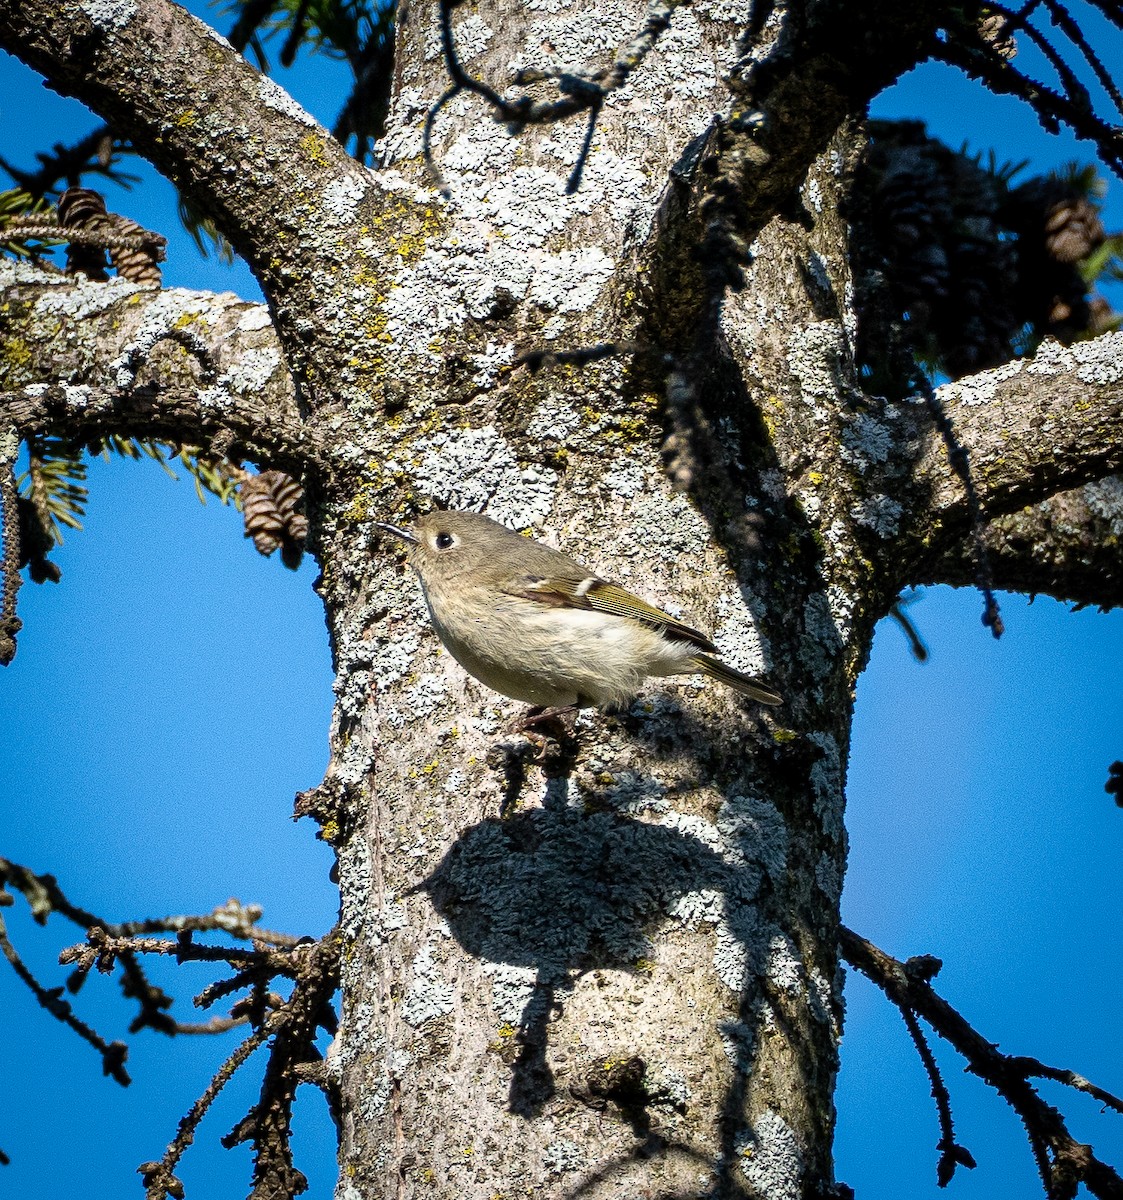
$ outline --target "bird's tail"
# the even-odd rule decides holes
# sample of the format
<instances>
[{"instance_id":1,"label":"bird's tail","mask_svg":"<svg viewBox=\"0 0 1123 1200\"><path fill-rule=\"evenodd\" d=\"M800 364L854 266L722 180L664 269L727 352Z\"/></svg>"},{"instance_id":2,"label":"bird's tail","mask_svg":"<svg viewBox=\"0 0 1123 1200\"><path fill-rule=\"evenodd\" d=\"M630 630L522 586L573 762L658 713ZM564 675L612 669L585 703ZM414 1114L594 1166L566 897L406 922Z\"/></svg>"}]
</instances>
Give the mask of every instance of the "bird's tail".
<instances>
[{"instance_id":1,"label":"bird's tail","mask_svg":"<svg viewBox=\"0 0 1123 1200\"><path fill-rule=\"evenodd\" d=\"M782 697L765 685L762 681L734 669L718 659L705 654L697 654L691 659L692 666L702 673L765 705L778 705L782 703Z\"/></svg>"}]
</instances>

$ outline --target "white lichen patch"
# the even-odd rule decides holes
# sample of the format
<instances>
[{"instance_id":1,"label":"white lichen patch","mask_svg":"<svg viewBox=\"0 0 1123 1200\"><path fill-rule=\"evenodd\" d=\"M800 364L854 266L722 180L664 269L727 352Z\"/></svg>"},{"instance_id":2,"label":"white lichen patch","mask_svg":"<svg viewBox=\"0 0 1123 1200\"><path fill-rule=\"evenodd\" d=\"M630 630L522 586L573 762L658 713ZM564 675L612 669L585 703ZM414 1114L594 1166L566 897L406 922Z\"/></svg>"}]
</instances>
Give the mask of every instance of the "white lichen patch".
<instances>
[{"instance_id":1,"label":"white lichen patch","mask_svg":"<svg viewBox=\"0 0 1123 1200\"><path fill-rule=\"evenodd\" d=\"M666 788L658 779L632 770L623 770L615 772L598 774L597 781L601 786L597 791L598 799L618 812L634 816L644 812L666 812L669 806L666 797Z\"/></svg>"},{"instance_id":2,"label":"white lichen patch","mask_svg":"<svg viewBox=\"0 0 1123 1200\"><path fill-rule=\"evenodd\" d=\"M733 23L739 30L749 24L754 8L753 0L695 0L693 7L699 13L715 21Z\"/></svg>"},{"instance_id":3,"label":"white lichen patch","mask_svg":"<svg viewBox=\"0 0 1123 1200\"><path fill-rule=\"evenodd\" d=\"M544 257L532 277L528 295L533 302L546 311L569 312L583 311L591 307L614 272L615 264L600 248L595 246L585 249L568 251Z\"/></svg>"},{"instance_id":4,"label":"white lichen patch","mask_svg":"<svg viewBox=\"0 0 1123 1200\"><path fill-rule=\"evenodd\" d=\"M743 1022L724 1022L719 1027L719 1035L723 1052L730 1065L746 1075L751 1069L752 1054L756 1038L755 1030Z\"/></svg>"},{"instance_id":5,"label":"white lichen patch","mask_svg":"<svg viewBox=\"0 0 1123 1200\"><path fill-rule=\"evenodd\" d=\"M632 498L627 507L627 520L631 538L635 543L644 547L646 552L667 562L678 562L686 555L701 555L709 544L708 528L704 520L684 494L672 491L664 484L655 490L641 492Z\"/></svg>"},{"instance_id":6,"label":"white lichen patch","mask_svg":"<svg viewBox=\"0 0 1123 1200\"><path fill-rule=\"evenodd\" d=\"M810 177L802 190L802 196L805 206L817 213L821 213L823 209L823 200L822 191L817 179Z\"/></svg>"},{"instance_id":7,"label":"white lichen patch","mask_svg":"<svg viewBox=\"0 0 1123 1200\"><path fill-rule=\"evenodd\" d=\"M789 366L799 383L805 398L822 403L812 406L812 415L824 420L836 409L839 378L839 365L845 352L845 335L837 322L824 321L796 329L789 338L787 348Z\"/></svg>"},{"instance_id":8,"label":"white lichen patch","mask_svg":"<svg viewBox=\"0 0 1123 1200\"><path fill-rule=\"evenodd\" d=\"M237 321L236 328L239 332L253 332L272 327L272 322L268 309L265 304L250 306Z\"/></svg>"},{"instance_id":9,"label":"white lichen patch","mask_svg":"<svg viewBox=\"0 0 1123 1200\"><path fill-rule=\"evenodd\" d=\"M421 643L419 635L405 630L396 630L394 638L381 644L376 652L371 672L380 689L386 688L407 676L412 670L413 662ZM369 680L364 672L354 672L353 677L364 699L369 690Z\"/></svg>"},{"instance_id":10,"label":"white lichen patch","mask_svg":"<svg viewBox=\"0 0 1123 1200\"><path fill-rule=\"evenodd\" d=\"M400 90L393 101L387 119L384 137L376 145L377 161L386 166L397 161L415 159L421 156L423 149L423 124L429 108L429 101L420 88L408 85Z\"/></svg>"},{"instance_id":11,"label":"white lichen patch","mask_svg":"<svg viewBox=\"0 0 1123 1200\"><path fill-rule=\"evenodd\" d=\"M760 798L732 795L724 801L717 815L716 828L722 839L725 860L738 865L752 863L761 865L772 878L779 880L786 871L789 839L787 827L779 810L769 801Z\"/></svg>"},{"instance_id":12,"label":"white lichen patch","mask_svg":"<svg viewBox=\"0 0 1123 1200\"><path fill-rule=\"evenodd\" d=\"M761 932L755 906L745 905L730 911L727 897L727 910L716 925L713 963L716 976L730 991L740 994L750 985L761 955Z\"/></svg>"},{"instance_id":13,"label":"white lichen patch","mask_svg":"<svg viewBox=\"0 0 1123 1200\"><path fill-rule=\"evenodd\" d=\"M790 996L798 996L804 991L804 969L798 951L790 938L783 934L776 934L771 939L768 946L766 971L769 980L777 987Z\"/></svg>"},{"instance_id":14,"label":"white lichen patch","mask_svg":"<svg viewBox=\"0 0 1123 1200\"><path fill-rule=\"evenodd\" d=\"M543 1166L550 1175L561 1175L581 1169L584 1165L585 1159L580 1147L570 1141L563 1139L558 1139L547 1146L543 1151L542 1160Z\"/></svg>"},{"instance_id":15,"label":"white lichen patch","mask_svg":"<svg viewBox=\"0 0 1123 1200\"><path fill-rule=\"evenodd\" d=\"M1076 376L1084 383L1096 386L1105 386L1118 383L1123 377L1123 333L1115 332L1084 342L1077 342L1071 349L1080 365Z\"/></svg>"},{"instance_id":16,"label":"white lichen patch","mask_svg":"<svg viewBox=\"0 0 1123 1200\"><path fill-rule=\"evenodd\" d=\"M48 291L37 299L34 309L37 315L59 314L79 321L105 311L130 295L145 290L141 285L129 283L119 277L115 277L106 282L91 281L79 275L70 287L56 291ZM41 270L34 279L37 283L42 274ZM17 272L16 281L20 280Z\"/></svg>"},{"instance_id":17,"label":"white lichen patch","mask_svg":"<svg viewBox=\"0 0 1123 1200\"><path fill-rule=\"evenodd\" d=\"M527 164L524 140L510 135L504 126L491 121L477 120L458 132L448 147L436 152L453 207L467 222L479 222L501 229L519 250L545 246L552 239L558 239L575 218L596 213L623 227L655 195L658 185L635 160L622 157L595 141L583 165L582 186L571 194L567 189L570 174L581 153L584 135L581 122L556 126L535 151L535 161ZM466 96L450 105L447 117L462 119L480 101ZM438 118L433 145L440 146L444 118Z\"/></svg>"},{"instance_id":18,"label":"white lichen patch","mask_svg":"<svg viewBox=\"0 0 1123 1200\"><path fill-rule=\"evenodd\" d=\"M473 380L476 386L482 389L490 389L496 384L502 370L513 362L516 348L513 343L500 343L488 342L484 353L471 355L470 358L474 368Z\"/></svg>"},{"instance_id":19,"label":"white lichen patch","mask_svg":"<svg viewBox=\"0 0 1123 1200\"><path fill-rule=\"evenodd\" d=\"M809 1010L813 1017L822 1024L830 1027L837 1037L841 1032L838 1023L832 987L824 975L816 969L812 969L809 973L808 1004Z\"/></svg>"},{"instance_id":20,"label":"white lichen patch","mask_svg":"<svg viewBox=\"0 0 1123 1200\"><path fill-rule=\"evenodd\" d=\"M426 944L419 952L413 963L413 981L402 1002L400 1013L406 1023L416 1028L428 1021L451 1012L454 1006L454 988L441 977L438 964L434 960L432 948Z\"/></svg>"},{"instance_id":21,"label":"white lichen patch","mask_svg":"<svg viewBox=\"0 0 1123 1200\"><path fill-rule=\"evenodd\" d=\"M322 130L322 126L283 88L270 76L260 75L258 83L258 98L266 106L308 127Z\"/></svg>"},{"instance_id":22,"label":"white lichen patch","mask_svg":"<svg viewBox=\"0 0 1123 1200\"><path fill-rule=\"evenodd\" d=\"M804 632L800 639L800 657L804 664L817 676L823 676L829 671L835 654L842 644L842 637L837 625L827 596L822 593L816 593L807 598L804 607Z\"/></svg>"},{"instance_id":23,"label":"white lichen patch","mask_svg":"<svg viewBox=\"0 0 1123 1200\"><path fill-rule=\"evenodd\" d=\"M937 397L946 408L957 403L969 408L990 403L996 399L996 392L998 385L1018 375L1026 366L1025 360L1013 360L994 369L976 374L958 382L944 385L937 389Z\"/></svg>"},{"instance_id":24,"label":"white lichen patch","mask_svg":"<svg viewBox=\"0 0 1123 1200\"><path fill-rule=\"evenodd\" d=\"M726 847L725 840L714 824L702 817L694 814L671 811L659 821L664 828L675 831L684 837L696 840L717 854L722 854Z\"/></svg>"},{"instance_id":25,"label":"white lichen patch","mask_svg":"<svg viewBox=\"0 0 1123 1200\"><path fill-rule=\"evenodd\" d=\"M537 980L537 972L535 968L500 962L490 962L485 960L482 965L485 974L492 978L491 1004L499 1020L513 1026L519 1025L528 1004L534 996Z\"/></svg>"},{"instance_id":26,"label":"white lichen patch","mask_svg":"<svg viewBox=\"0 0 1123 1200\"><path fill-rule=\"evenodd\" d=\"M63 383L62 388L63 395L67 407L72 410L80 410L88 407L91 397L91 389L89 385L77 385Z\"/></svg>"},{"instance_id":27,"label":"white lichen patch","mask_svg":"<svg viewBox=\"0 0 1123 1200\"><path fill-rule=\"evenodd\" d=\"M416 441L412 448L417 457L411 471L415 489L455 509L487 509L488 516L517 530L539 525L551 511L557 478L556 472L539 466L520 466L509 444L493 426L440 433Z\"/></svg>"},{"instance_id":28,"label":"white lichen patch","mask_svg":"<svg viewBox=\"0 0 1123 1200\"><path fill-rule=\"evenodd\" d=\"M416 262L403 264L392 280L383 308L387 336L402 349L419 358L439 365L442 335L465 324L471 318L478 320L490 315L501 291L516 301L524 297L537 264L500 240L492 241L482 234L473 237L469 234L458 239L428 246Z\"/></svg>"},{"instance_id":29,"label":"white lichen patch","mask_svg":"<svg viewBox=\"0 0 1123 1200\"><path fill-rule=\"evenodd\" d=\"M353 223L359 205L369 190L369 184L354 176L341 176L334 179L323 189L320 199L320 211L331 224L342 225Z\"/></svg>"},{"instance_id":30,"label":"white lichen patch","mask_svg":"<svg viewBox=\"0 0 1123 1200\"><path fill-rule=\"evenodd\" d=\"M1086 485L1083 494L1090 509L1097 517L1108 522L1114 535L1123 537L1123 477L1113 476Z\"/></svg>"},{"instance_id":31,"label":"white lichen patch","mask_svg":"<svg viewBox=\"0 0 1123 1200\"><path fill-rule=\"evenodd\" d=\"M1052 339L1047 339L1041 344L1032 360L1024 361L1026 373L1050 375L1067 373L1074 368L1081 382L1092 385L1111 385L1123 379L1123 332L1115 331L1087 341L1078 342L1070 346L1064 346Z\"/></svg>"},{"instance_id":32,"label":"white lichen patch","mask_svg":"<svg viewBox=\"0 0 1123 1200\"><path fill-rule=\"evenodd\" d=\"M579 428L582 422L582 417L575 407L562 401L552 399L540 402L532 412L527 428L527 436L538 442L546 440L564 443L572 433ZM623 494L636 494L632 492Z\"/></svg>"},{"instance_id":33,"label":"white lichen patch","mask_svg":"<svg viewBox=\"0 0 1123 1200\"><path fill-rule=\"evenodd\" d=\"M841 752L834 736L826 731L809 734L809 740L821 750L822 756L811 768L810 779L814 792L814 806L825 833L836 840L844 835L842 821L843 793L843 766Z\"/></svg>"},{"instance_id":34,"label":"white lichen patch","mask_svg":"<svg viewBox=\"0 0 1123 1200\"><path fill-rule=\"evenodd\" d=\"M866 471L871 464L882 464L888 461L894 447L894 439L891 431L885 424L869 414L859 413L847 422L842 431L841 457L860 471Z\"/></svg>"},{"instance_id":35,"label":"white lichen patch","mask_svg":"<svg viewBox=\"0 0 1123 1200\"><path fill-rule=\"evenodd\" d=\"M716 926L721 920L724 907L724 899L722 893L714 889L701 889L681 893L668 905L667 912L673 918L689 929L695 929L701 922Z\"/></svg>"},{"instance_id":36,"label":"white lichen patch","mask_svg":"<svg viewBox=\"0 0 1123 1200\"><path fill-rule=\"evenodd\" d=\"M768 671L771 661L770 652L765 639L759 630L753 616L739 589L732 587L721 592L715 607L719 622L711 637L722 658L732 666L749 674L758 674Z\"/></svg>"},{"instance_id":37,"label":"white lichen patch","mask_svg":"<svg viewBox=\"0 0 1123 1200\"><path fill-rule=\"evenodd\" d=\"M104 29L120 30L126 27L137 14L138 7L134 0L81 0L79 7L88 16L95 26Z\"/></svg>"},{"instance_id":38,"label":"white lichen patch","mask_svg":"<svg viewBox=\"0 0 1123 1200\"><path fill-rule=\"evenodd\" d=\"M406 708L413 714L414 718L427 718L434 714L449 693L447 678L442 674L428 673L419 677L415 683L408 687L405 693Z\"/></svg>"},{"instance_id":39,"label":"white lichen patch","mask_svg":"<svg viewBox=\"0 0 1123 1200\"><path fill-rule=\"evenodd\" d=\"M856 597L853 591L840 583L831 583L827 589L827 600L838 637L843 643L849 638L853 628L853 621L856 604Z\"/></svg>"},{"instance_id":40,"label":"white lichen patch","mask_svg":"<svg viewBox=\"0 0 1123 1200\"><path fill-rule=\"evenodd\" d=\"M453 25L454 42L458 58L462 64L468 64L486 50L494 35L492 30L476 12Z\"/></svg>"},{"instance_id":41,"label":"white lichen patch","mask_svg":"<svg viewBox=\"0 0 1123 1200\"><path fill-rule=\"evenodd\" d=\"M650 486L653 473L645 461L636 457L622 455L615 459L611 468L602 478L604 485L617 495L630 499L643 492L647 491Z\"/></svg>"},{"instance_id":42,"label":"white lichen patch","mask_svg":"<svg viewBox=\"0 0 1123 1200\"><path fill-rule=\"evenodd\" d=\"M218 380L219 386L241 394L252 394L261 392L276 372L283 367L280 352L272 348L259 348L245 351L234 365L222 374Z\"/></svg>"},{"instance_id":43,"label":"white lichen patch","mask_svg":"<svg viewBox=\"0 0 1123 1200\"><path fill-rule=\"evenodd\" d=\"M737 1138L735 1143L738 1166L755 1194L773 1200L799 1200L803 1193L804 1158L797 1135L776 1112L769 1110L756 1120L752 1127Z\"/></svg>"},{"instance_id":44,"label":"white lichen patch","mask_svg":"<svg viewBox=\"0 0 1123 1200\"><path fill-rule=\"evenodd\" d=\"M832 904L836 904L841 896L843 884L843 867L835 857L828 855L824 852L820 857L816 865L815 874L816 882L819 888Z\"/></svg>"},{"instance_id":45,"label":"white lichen patch","mask_svg":"<svg viewBox=\"0 0 1123 1200\"><path fill-rule=\"evenodd\" d=\"M673 1106L679 1108L686 1106L693 1095L685 1074L674 1068L655 1064L648 1069L646 1079L650 1092L658 1094Z\"/></svg>"},{"instance_id":46,"label":"white lichen patch","mask_svg":"<svg viewBox=\"0 0 1123 1200\"><path fill-rule=\"evenodd\" d=\"M892 537L898 532L900 519L903 509L900 503L885 495L877 495L860 500L851 506L850 513L856 523L871 529L881 537Z\"/></svg>"}]
</instances>

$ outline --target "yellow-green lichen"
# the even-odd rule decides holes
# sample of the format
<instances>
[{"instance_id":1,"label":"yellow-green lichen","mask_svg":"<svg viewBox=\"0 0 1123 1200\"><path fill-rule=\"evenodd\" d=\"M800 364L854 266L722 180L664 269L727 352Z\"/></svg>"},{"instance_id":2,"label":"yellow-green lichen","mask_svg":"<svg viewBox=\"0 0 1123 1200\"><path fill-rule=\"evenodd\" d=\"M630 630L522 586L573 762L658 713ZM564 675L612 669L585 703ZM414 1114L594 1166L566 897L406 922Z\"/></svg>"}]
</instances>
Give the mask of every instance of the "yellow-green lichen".
<instances>
[{"instance_id":1,"label":"yellow-green lichen","mask_svg":"<svg viewBox=\"0 0 1123 1200\"><path fill-rule=\"evenodd\" d=\"M26 366L31 362L33 355L27 343L21 338L16 337L4 340L0 345L0 361L5 365L18 369Z\"/></svg>"},{"instance_id":2,"label":"yellow-green lichen","mask_svg":"<svg viewBox=\"0 0 1123 1200\"><path fill-rule=\"evenodd\" d=\"M330 165L330 159L326 149L326 143L322 136L314 132L310 132L301 137L298 147L303 156L315 165L321 167L326 167Z\"/></svg>"}]
</instances>

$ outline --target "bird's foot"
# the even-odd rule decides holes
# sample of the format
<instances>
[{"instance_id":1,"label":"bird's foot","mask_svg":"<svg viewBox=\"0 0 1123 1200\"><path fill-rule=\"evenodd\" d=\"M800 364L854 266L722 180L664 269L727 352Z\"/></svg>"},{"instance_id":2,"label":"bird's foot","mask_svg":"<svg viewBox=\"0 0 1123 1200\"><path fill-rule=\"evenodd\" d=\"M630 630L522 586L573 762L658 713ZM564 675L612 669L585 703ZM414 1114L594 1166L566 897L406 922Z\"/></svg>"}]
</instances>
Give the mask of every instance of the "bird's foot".
<instances>
[{"instance_id":1,"label":"bird's foot","mask_svg":"<svg viewBox=\"0 0 1123 1200\"><path fill-rule=\"evenodd\" d=\"M578 710L576 706L534 706L512 724L512 731L521 733L537 751L529 761L544 768L549 773L553 770L561 771L566 763L572 758L576 750L575 727Z\"/></svg>"},{"instance_id":2,"label":"bird's foot","mask_svg":"<svg viewBox=\"0 0 1123 1200\"><path fill-rule=\"evenodd\" d=\"M574 704L563 706L534 706L518 718L512 725L512 731L526 734L530 729L543 730L547 735L560 733L563 737L572 738L574 734L576 721L579 710Z\"/></svg>"}]
</instances>

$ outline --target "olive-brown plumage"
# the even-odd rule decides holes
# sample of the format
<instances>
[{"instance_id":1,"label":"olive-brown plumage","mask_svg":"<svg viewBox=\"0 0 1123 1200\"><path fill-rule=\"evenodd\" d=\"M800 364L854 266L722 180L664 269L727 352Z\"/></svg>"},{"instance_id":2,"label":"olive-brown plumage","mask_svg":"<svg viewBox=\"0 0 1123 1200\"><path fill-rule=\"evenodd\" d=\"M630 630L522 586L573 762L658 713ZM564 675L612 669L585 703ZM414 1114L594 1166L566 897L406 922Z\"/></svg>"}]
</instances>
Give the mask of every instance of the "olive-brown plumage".
<instances>
[{"instance_id":1,"label":"olive-brown plumage","mask_svg":"<svg viewBox=\"0 0 1123 1200\"><path fill-rule=\"evenodd\" d=\"M647 677L701 672L764 704L780 704L782 699L759 680L731 668L716 657L717 649L706 636L614 584L601 579L564 553L522 536L483 515L470 512L436 511L417 519L409 529L377 523L408 543L408 560L419 576L435 629L443 644L467 671L491 689L514 699L536 706L606 706L631 700Z\"/></svg>"}]
</instances>

